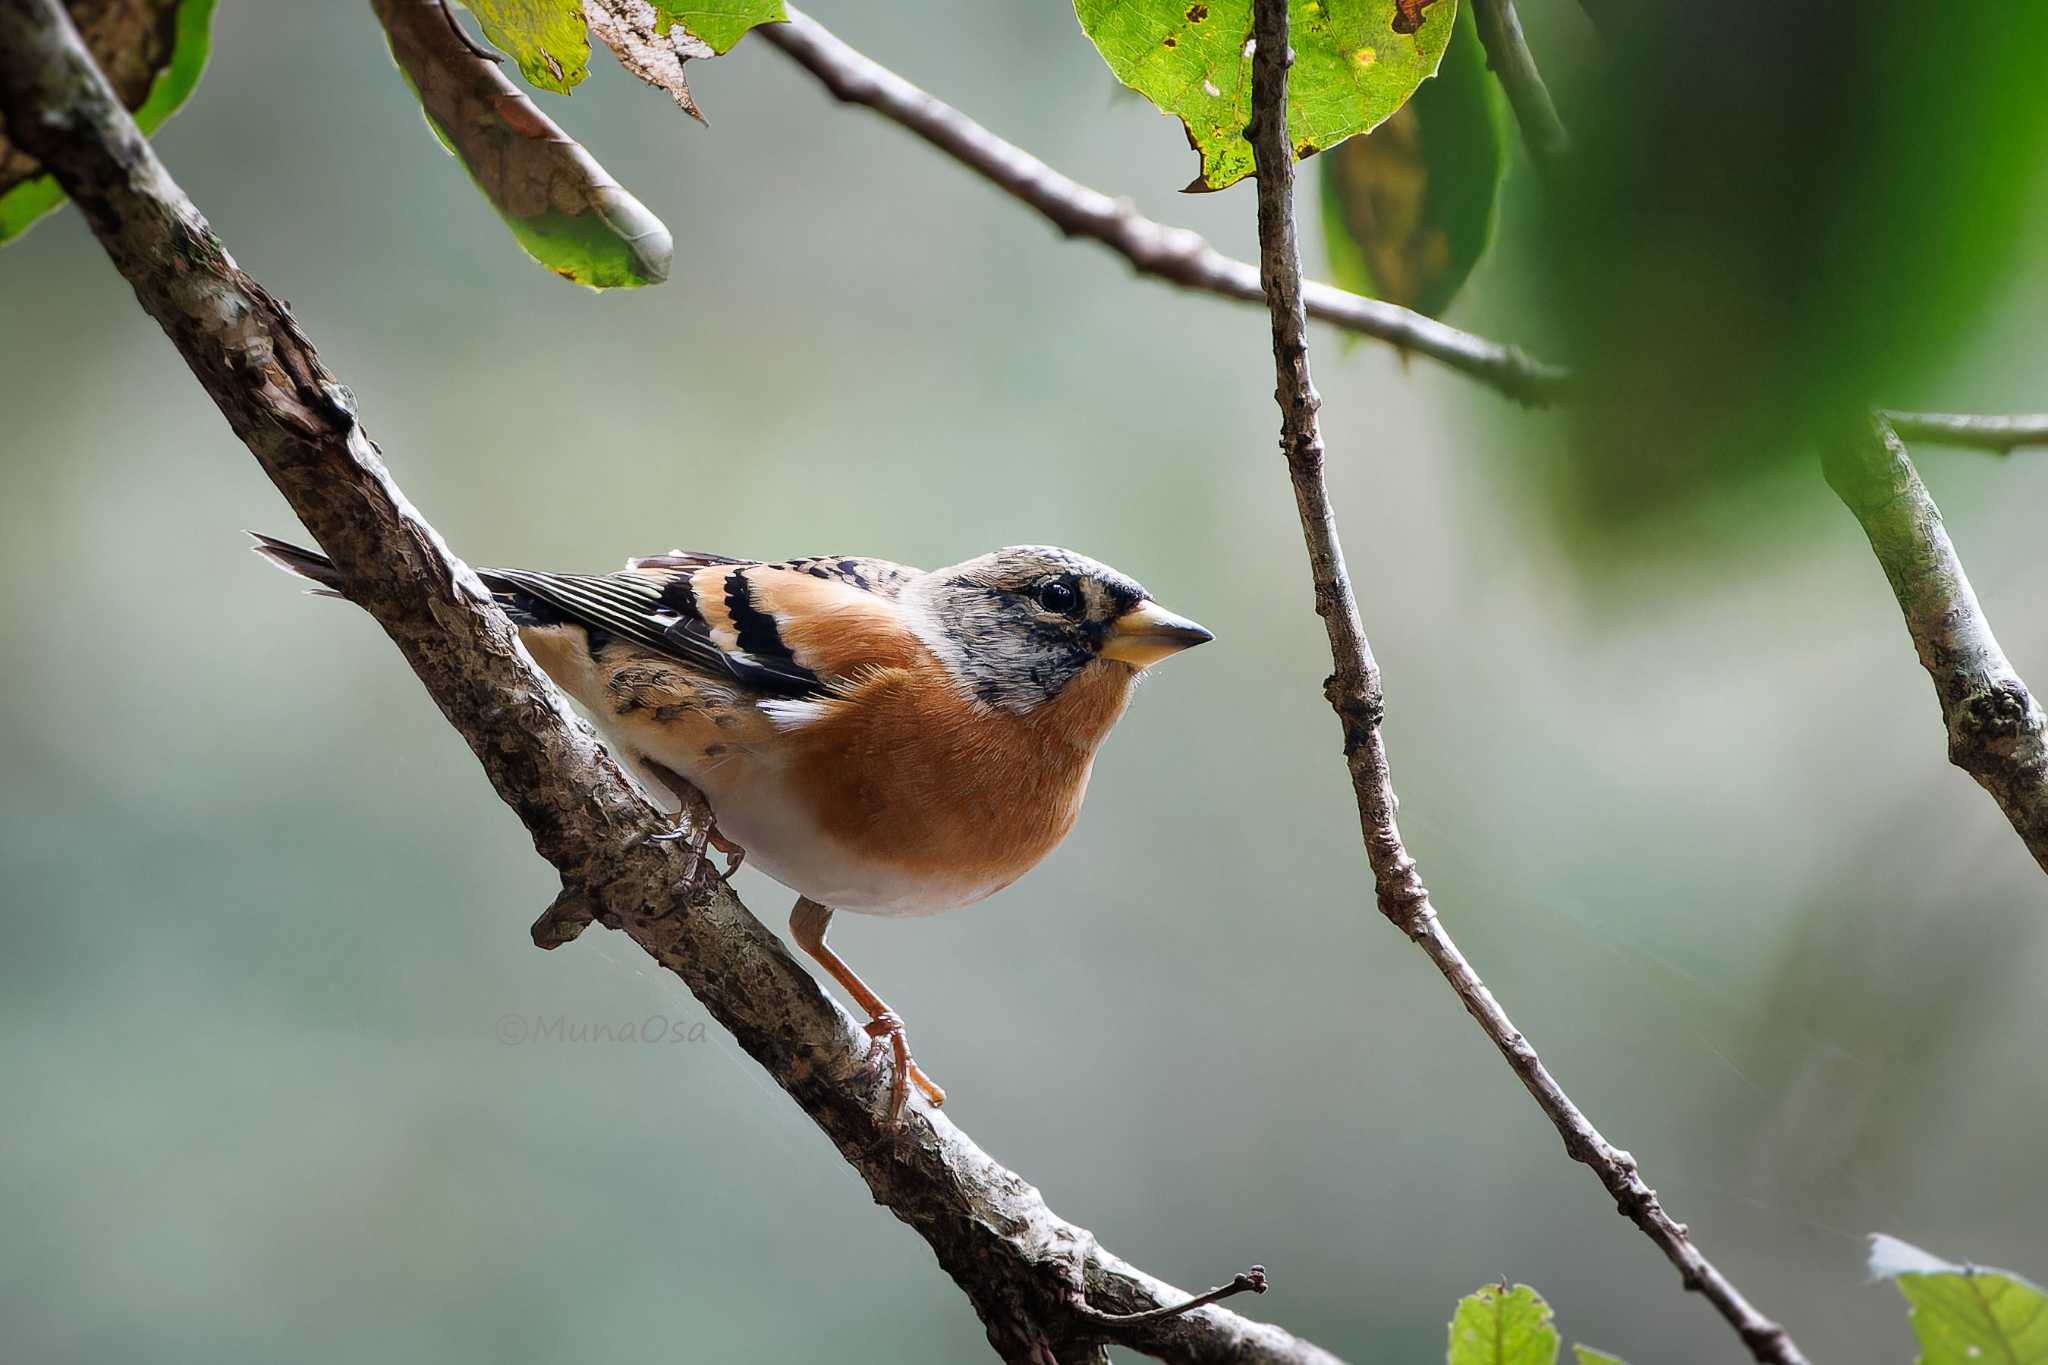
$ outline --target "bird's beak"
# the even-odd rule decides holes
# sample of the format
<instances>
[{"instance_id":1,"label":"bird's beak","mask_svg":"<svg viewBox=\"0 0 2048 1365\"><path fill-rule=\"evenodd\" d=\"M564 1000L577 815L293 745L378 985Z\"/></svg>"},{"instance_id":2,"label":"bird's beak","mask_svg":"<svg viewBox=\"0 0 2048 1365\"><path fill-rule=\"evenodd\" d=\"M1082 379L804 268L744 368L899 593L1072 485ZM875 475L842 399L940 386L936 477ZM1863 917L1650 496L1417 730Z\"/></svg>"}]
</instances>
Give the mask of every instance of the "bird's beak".
<instances>
[{"instance_id":1,"label":"bird's beak","mask_svg":"<svg viewBox=\"0 0 2048 1365\"><path fill-rule=\"evenodd\" d=\"M1199 624L1170 612L1148 599L1111 621L1109 632L1100 651L1102 657L1121 661L1137 669L1144 669L1174 654L1213 639L1213 634Z\"/></svg>"}]
</instances>

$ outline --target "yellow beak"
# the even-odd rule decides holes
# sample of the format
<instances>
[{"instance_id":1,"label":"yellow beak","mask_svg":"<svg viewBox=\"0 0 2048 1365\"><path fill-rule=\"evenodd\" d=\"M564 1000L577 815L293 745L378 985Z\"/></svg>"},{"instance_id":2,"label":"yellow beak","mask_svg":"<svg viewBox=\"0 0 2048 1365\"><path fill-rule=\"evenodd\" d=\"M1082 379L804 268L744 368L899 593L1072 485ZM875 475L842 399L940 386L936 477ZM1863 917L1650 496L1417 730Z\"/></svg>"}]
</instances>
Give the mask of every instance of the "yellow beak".
<instances>
[{"instance_id":1,"label":"yellow beak","mask_svg":"<svg viewBox=\"0 0 2048 1365\"><path fill-rule=\"evenodd\" d=\"M1100 653L1102 657L1121 661L1137 669L1144 669L1174 654L1213 639L1213 634L1199 624L1170 612L1149 600L1145 600L1113 621Z\"/></svg>"}]
</instances>

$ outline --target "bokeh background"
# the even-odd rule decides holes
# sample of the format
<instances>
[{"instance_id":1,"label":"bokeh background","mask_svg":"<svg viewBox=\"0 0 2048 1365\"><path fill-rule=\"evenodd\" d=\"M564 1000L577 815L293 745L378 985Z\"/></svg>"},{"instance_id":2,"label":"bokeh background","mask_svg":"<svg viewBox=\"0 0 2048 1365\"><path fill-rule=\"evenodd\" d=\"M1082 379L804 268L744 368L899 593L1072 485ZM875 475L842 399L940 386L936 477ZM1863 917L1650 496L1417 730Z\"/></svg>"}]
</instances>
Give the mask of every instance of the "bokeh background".
<instances>
[{"instance_id":1,"label":"bokeh background","mask_svg":"<svg viewBox=\"0 0 2048 1365\"><path fill-rule=\"evenodd\" d=\"M1276 1288L1250 1308L1359 1361L1435 1360L1455 1297L1502 1275L1542 1289L1569 1337L1663 1365L1738 1359L1739 1346L1578 1168L1424 960L1372 912L1276 430L1262 313L1136 279L867 113L843 110L765 43L692 68L708 131L609 64L553 112L673 228L679 264L666 287L596 297L533 269L421 124L363 6L224 2L213 69L158 146L245 268L293 303L421 509L470 560L588 569L682 542L767 558L840 549L939 564L1016 541L1058 541L1117 563L1220 637L1154 678L1103 754L1083 824L1046 866L983 908L931 921L836 924L834 939L904 1013L959 1122L1113 1249L1190 1287L1263 1260ZM784 1098L631 946L600 931L551 956L526 941L553 879L396 655L365 617L298 594L244 551L242 527L293 534L293 520L69 211L0 255L0 630L10 647L0 746L6 949L0 956L0 1355L25 1361L973 1361L987 1350L965 1300ZM1404 828L1455 934L1575 1097L1626 1148L1716 1261L1820 1361L1907 1361L1913 1348L1896 1294L1863 1282L1861 1237L1881 1228L1946 1254L2047 1276L2048 896L1993 804L1946 762L1936 709L1874 560L1804 453L1599 551L1571 505L1584 425L1318 330L1332 486L1387 691ZM1180 196L1192 166L1177 128L1116 88L1064 6L817 4L840 34L1081 178L1250 253L1252 193ZM2023 672L2048 682L2047 456L1917 452L2003 641ZM1987 261L1956 335L1871 397L1902 407L2040 407L2048 234ZM1513 340L1562 336L1529 170L1515 169L1498 244L1451 319ZM1565 95L1599 89L1597 51L1576 7L1550 0L1524 9ZM680 1043L501 1042L500 1029L634 1027L669 1020ZM790 894L743 872L744 898L779 924ZM1695 319L1664 311L1641 334L1682 337Z\"/></svg>"}]
</instances>

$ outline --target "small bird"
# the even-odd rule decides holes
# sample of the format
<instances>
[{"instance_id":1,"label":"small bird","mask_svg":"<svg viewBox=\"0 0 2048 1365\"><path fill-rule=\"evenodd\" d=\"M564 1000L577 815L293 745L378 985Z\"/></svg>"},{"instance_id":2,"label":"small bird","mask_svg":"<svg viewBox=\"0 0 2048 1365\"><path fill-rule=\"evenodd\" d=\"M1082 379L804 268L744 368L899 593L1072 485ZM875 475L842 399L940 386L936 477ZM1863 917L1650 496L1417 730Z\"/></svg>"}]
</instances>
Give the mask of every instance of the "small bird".
<instances>
[{"instance_id":1,"label":"small bird","mask_svg":"<svg viewBox=\"0 0 2048 1365\"><path fill-rule=\"evenodd\" d=\"M872 558L822 557L767 563L686 551L629 560L624 571L596 576L485 568L478 572L546 674L592 714L620 760L658 800L666 792L680 811L701 796L712 814L704 835L737 864L742 857L800 895L791 915L791 935L869 1014L868 1034L893 1049L891 1118L901 1115L907 1078L936 1107L945 1095L913 1062L902 1020L825 942L833 912L923 916L972 905L1005 888L1048 855L1075 824L1097 749L1123 712L1142 670L1214 636L1206 629L1157 605L1137 582L1097 561L1055 546L1013 546L930 572ZM254 549L278 567L344 597L347 585L326 556L257 534Z\"/></svg>"}]
</instances>

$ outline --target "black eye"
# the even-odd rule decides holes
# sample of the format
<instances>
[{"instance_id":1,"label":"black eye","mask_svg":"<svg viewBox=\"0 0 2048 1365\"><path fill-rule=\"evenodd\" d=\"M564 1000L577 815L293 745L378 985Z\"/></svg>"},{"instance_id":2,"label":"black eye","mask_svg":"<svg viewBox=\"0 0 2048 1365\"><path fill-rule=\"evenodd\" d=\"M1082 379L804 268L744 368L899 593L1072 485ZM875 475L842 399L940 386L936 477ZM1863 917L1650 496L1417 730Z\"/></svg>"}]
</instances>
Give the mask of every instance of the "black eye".
<instances>
[{"instance_id":1,"label":"black eye","mask_svg":"<svg viewBox=\"0 0 2048 1365\"><path fill-rule=\"evenodd\" d=\"M1036 591L1036 601L1045 610L1055 614L1066 615L1074 613L1080 605L1080 598L1073 585L1062 579L1052 579L1041 584Z\"/></svg>"}]
</instances>

